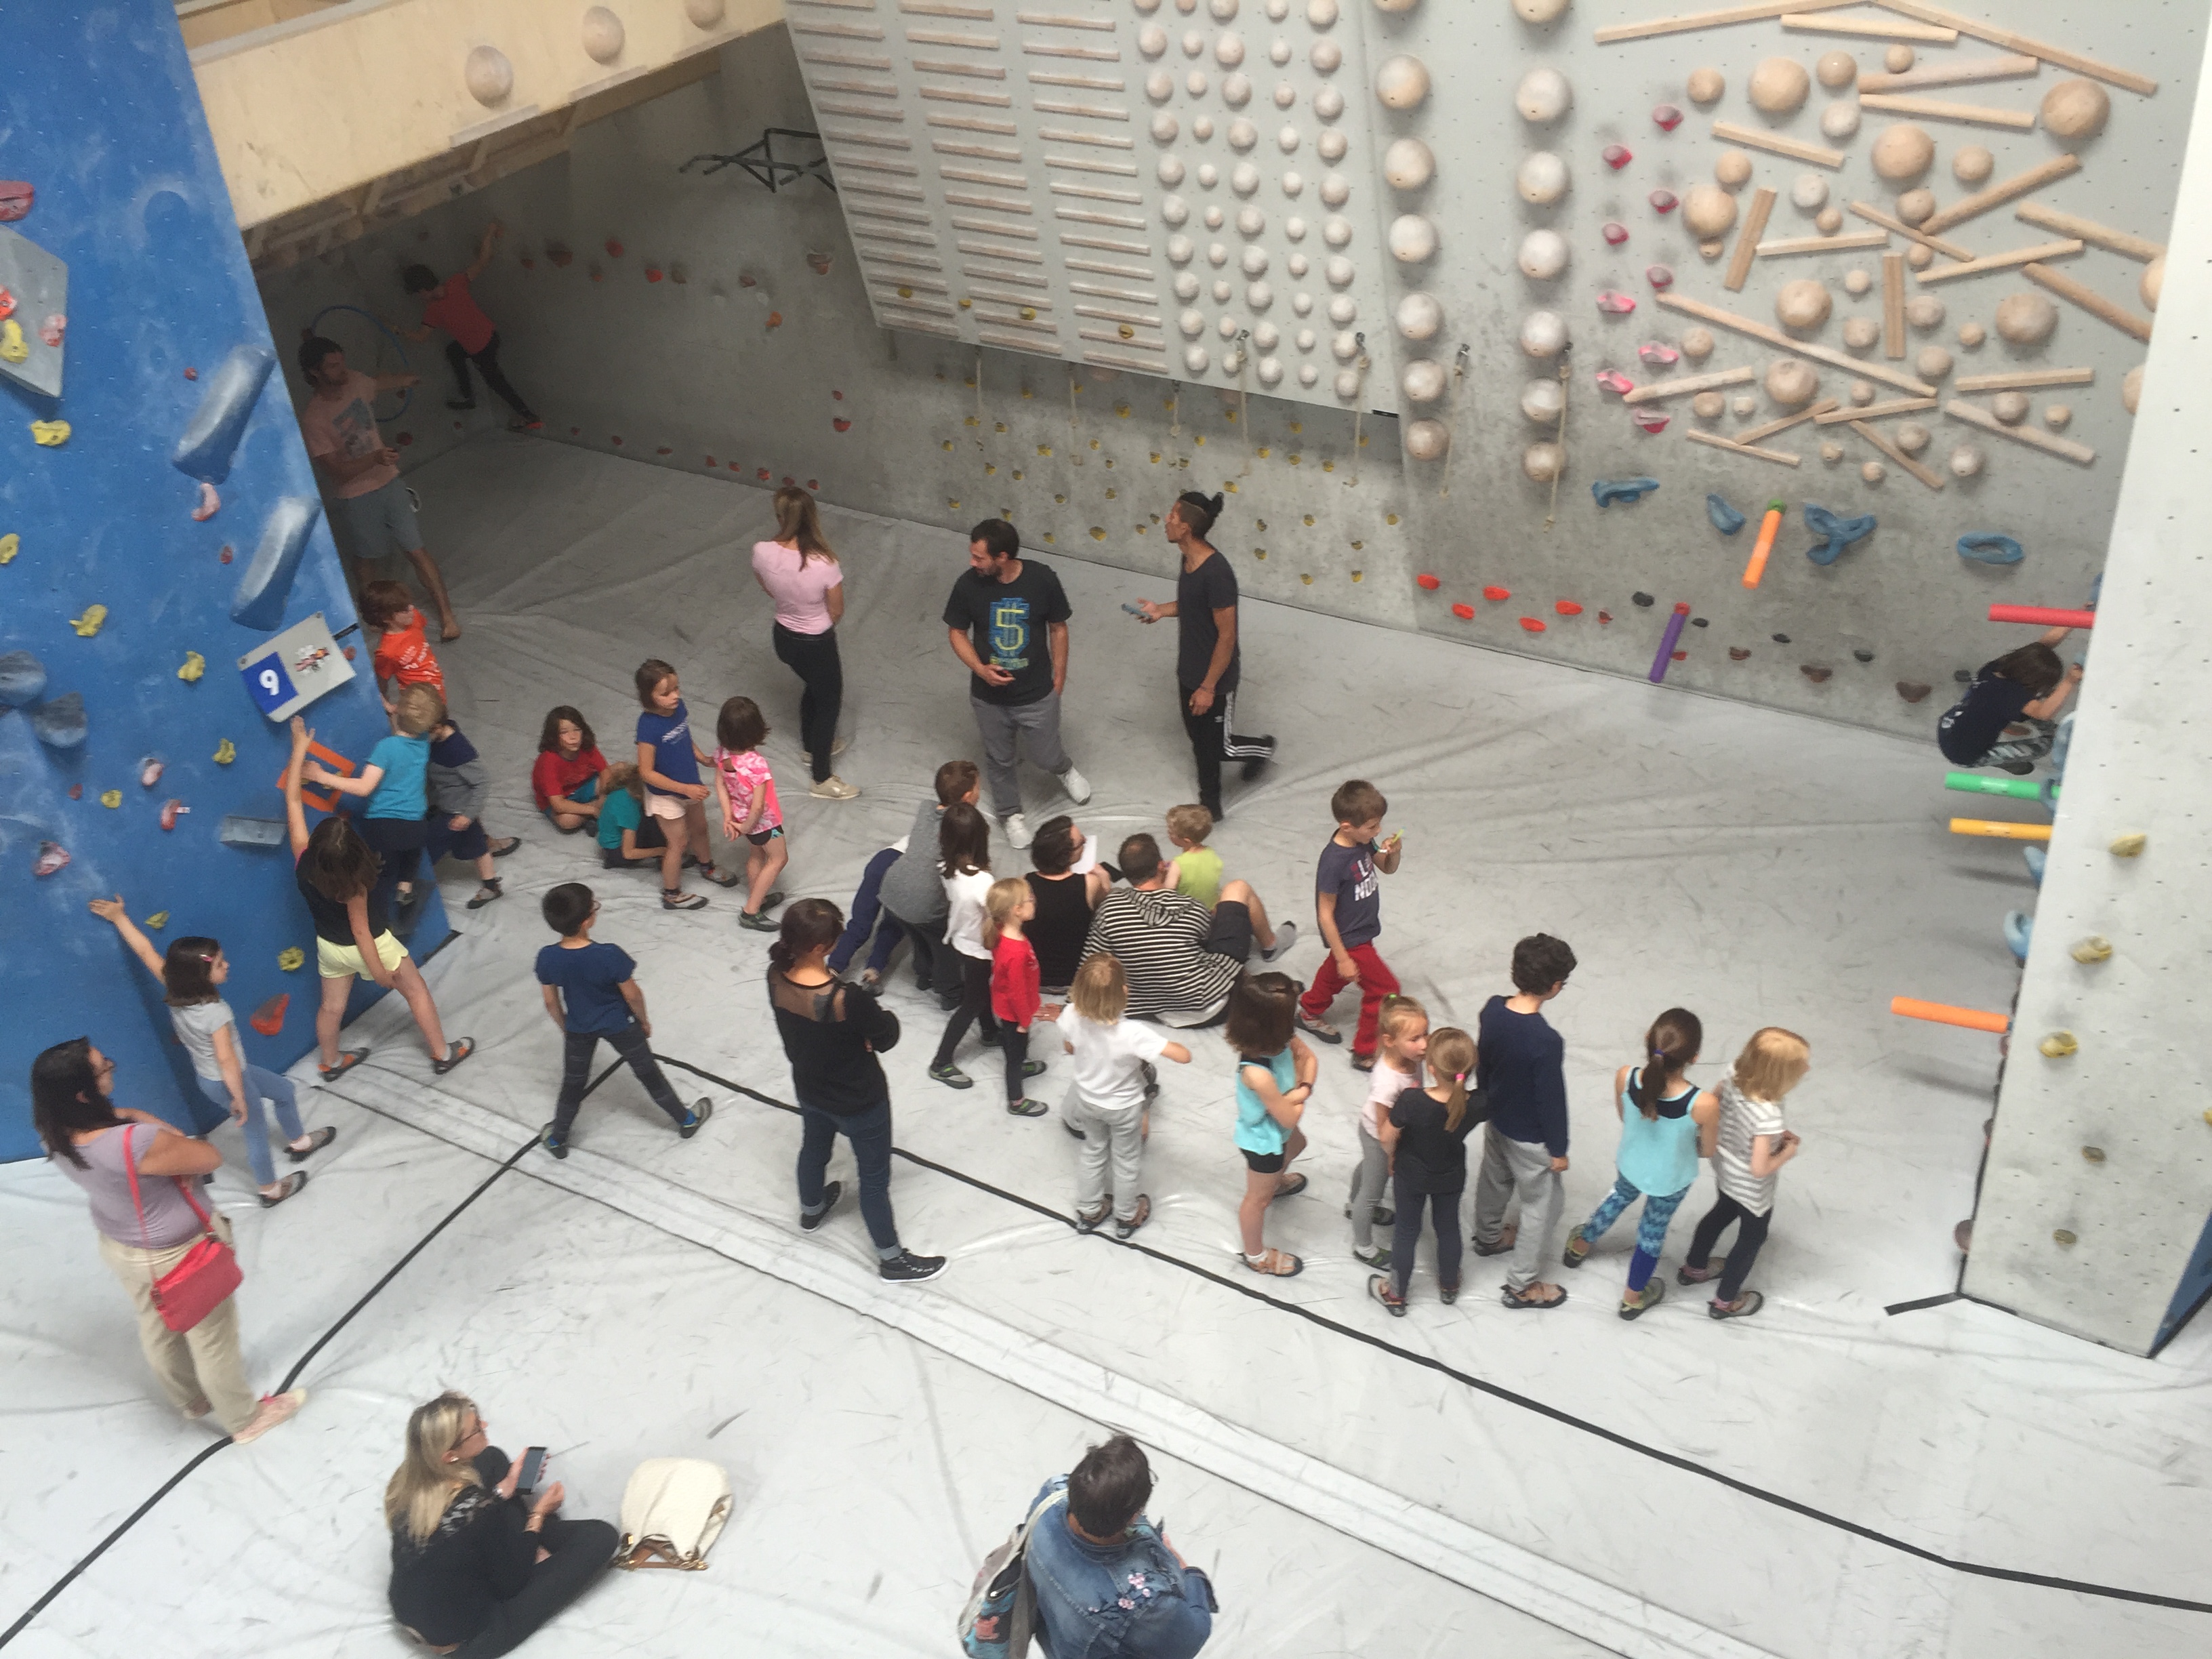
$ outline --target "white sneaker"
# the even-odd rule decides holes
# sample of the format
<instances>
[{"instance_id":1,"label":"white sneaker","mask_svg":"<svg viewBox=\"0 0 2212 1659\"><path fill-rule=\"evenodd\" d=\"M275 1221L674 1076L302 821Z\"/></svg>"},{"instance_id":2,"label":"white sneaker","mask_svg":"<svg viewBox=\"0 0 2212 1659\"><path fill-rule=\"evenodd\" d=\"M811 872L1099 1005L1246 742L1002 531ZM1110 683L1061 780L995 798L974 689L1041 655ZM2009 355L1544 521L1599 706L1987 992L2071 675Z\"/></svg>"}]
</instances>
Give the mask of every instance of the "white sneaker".
<instances>
[{"instance_id":1,"label":"white sneaker","mask_svg":"<svg viewBox=\"0 0 2212 1659\"><path fill-rule=\"evenodd\" d=\"M1033 842L1033 835L1023 813L1017 811L1007 815L1002 821L1012 846L1017 849L1027 848Z\"/></svg>"},{"instance_id":2,"label":"white sneaker","mask_svg":"<svg viewBox=\"0 0 2212 1659\"><path fill-rule=\"evenodd\" d=\"M1088 805L1092 797L1092 789L1087 780L1073 763L1058 775L1059 780L1073 803L1078 805Z\"/></svg>"},{"instance_id":3,"label":"white sneaker","mask_svg":"<svg viewBox=\"0 0 2212 1659\"><path fill-rule=\"evenodd\" d=\"M828 778L812 784L809 793L815 798L836 800L848 800L858 797L861 792L855 787L849 785L833 774Z\"/></svg>"},{"instance_id":4,"label":"white sneaker","mask_svg":"<svg viewBox=\"0 0 2212 1659\"><path fill-rule=\"evenodd\" d=\"M1297 931L1296 921L1285 921L1275 927L1276 942L1273 948L1262 950L1260 953L1264 963L1274 963L1287 952L1296 940Z\"/></svg>"}]
</instances>

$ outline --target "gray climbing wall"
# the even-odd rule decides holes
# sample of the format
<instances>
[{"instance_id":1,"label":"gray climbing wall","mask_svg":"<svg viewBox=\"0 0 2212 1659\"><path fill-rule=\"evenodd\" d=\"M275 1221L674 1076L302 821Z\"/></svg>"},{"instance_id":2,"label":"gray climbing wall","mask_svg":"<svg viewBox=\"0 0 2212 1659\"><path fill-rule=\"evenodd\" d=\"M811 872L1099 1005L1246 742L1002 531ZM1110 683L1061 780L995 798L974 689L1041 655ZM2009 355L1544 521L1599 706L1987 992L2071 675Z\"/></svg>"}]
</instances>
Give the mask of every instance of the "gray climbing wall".
<instances>
[{"instance_id":1,"label":"gray climbing wall","mask_svg":"<svg viewBox=\"0 0 2212 1659\"><path fill-rule=\"evenodd\" d=\"M2153 351L2124 483L2008 1060L1964 1288L2048 1324L2139 1353L2153 1350L2191 1307L2202 1282L2184 1282L2212 1206L2212 1115L2206 1113L2208 1000L2203 975L2212 885L2212 728L2201 716L2209 653L2202 621L2212 602L2212 568L2202 537L2202 436L2212 410L2212 344L2203 333L2161 325ZM2201 121L2190 143L2163 315L2197 318L2212 307L2212 137ZM2110 945L2108 958L2082 962L2075 952L2093 939ZM2049 1057L2039 1045L2062 1031L2075 1051Z\"/></svg>"}]
</instances>

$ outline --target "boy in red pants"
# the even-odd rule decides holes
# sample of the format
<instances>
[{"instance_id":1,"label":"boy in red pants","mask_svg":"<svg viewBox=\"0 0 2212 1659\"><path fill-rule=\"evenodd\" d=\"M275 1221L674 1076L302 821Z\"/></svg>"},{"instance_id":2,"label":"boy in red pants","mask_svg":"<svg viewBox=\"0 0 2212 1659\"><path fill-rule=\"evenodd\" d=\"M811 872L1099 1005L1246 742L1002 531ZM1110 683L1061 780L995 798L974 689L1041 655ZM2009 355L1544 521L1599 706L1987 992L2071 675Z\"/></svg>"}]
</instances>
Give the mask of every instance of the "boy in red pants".
<instances>
[{"instance_id":1,"label":"boy in red pants","mask_svg":"<svg viewBox=\"0 0 2212 1659\"><path fill-rule=\"evenodd\" d=\"M1332 796L1331 809L1339 826L1320 856L1316 885L1318 927L1330 953L1298 1003L1297 1026L1308 1034L1329 1044L1341 1042L1341 1033L1325 1020L1331 1004L1347 985L1358 984L1362 1000L1351 1060L1356 1070L1370 1071L1375 1063L1379 1008L1385 997L1399 993L1400 984L1374 946L1380 930L1379 875L1395 873L1401 860L1401 839L1395 833L1378 846L1376 842L1389 805L1385 798L1370 782L1356 779L1345 782Z\"/></svg>"}]
</instances>

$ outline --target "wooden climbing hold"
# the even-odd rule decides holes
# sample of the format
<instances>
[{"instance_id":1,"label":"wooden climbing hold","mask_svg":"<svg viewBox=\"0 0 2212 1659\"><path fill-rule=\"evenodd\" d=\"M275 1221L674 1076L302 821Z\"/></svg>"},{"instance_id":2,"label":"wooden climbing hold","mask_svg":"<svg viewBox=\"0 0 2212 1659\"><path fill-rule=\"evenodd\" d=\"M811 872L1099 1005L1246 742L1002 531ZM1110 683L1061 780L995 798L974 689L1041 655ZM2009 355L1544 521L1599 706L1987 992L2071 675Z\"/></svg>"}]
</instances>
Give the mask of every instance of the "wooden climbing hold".
<instances>
[{"instance_id":1,"label":"wooden climbing hold","mask_svg":"<svg viewBox=\"0 0 2212 1659\"><path fill-rule=\"evenodd\" d=\"M1952 833L1990 838L2014 840L2048 843L2051 837L2053 826L2018 822L1954 818L1949 821L1948 828Z\"/></svg>"}]
</instances>

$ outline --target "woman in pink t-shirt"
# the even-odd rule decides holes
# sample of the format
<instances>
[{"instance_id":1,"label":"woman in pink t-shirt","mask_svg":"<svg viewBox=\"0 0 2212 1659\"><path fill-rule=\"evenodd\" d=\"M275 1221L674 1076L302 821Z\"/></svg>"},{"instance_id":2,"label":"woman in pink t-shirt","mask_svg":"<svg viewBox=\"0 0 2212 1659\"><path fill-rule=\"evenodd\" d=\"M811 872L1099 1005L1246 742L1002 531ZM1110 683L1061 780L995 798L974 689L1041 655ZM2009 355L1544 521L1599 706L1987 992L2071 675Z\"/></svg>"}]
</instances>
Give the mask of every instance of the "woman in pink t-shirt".
<instances>
[{"instance_id":1,"label":"woman in pink t-shirt","mask_svg":"<svg viewBox=\"0 0 2212 1659\"><path fill-rule=\"evenodd\" d=\"M843 572L820 530L815 499L807 490L787 485L776 490L774 501L779 531L777 538L755 544L751 562L758 582L775 602L774 647L775 654L803 680L799 735L811 763L813 796L827 799L851 799L860 792L836 775L830 762L839 744L836 734L842 700L842 665L834 629L844 610Z\"/></svg>"}]
</instances>

